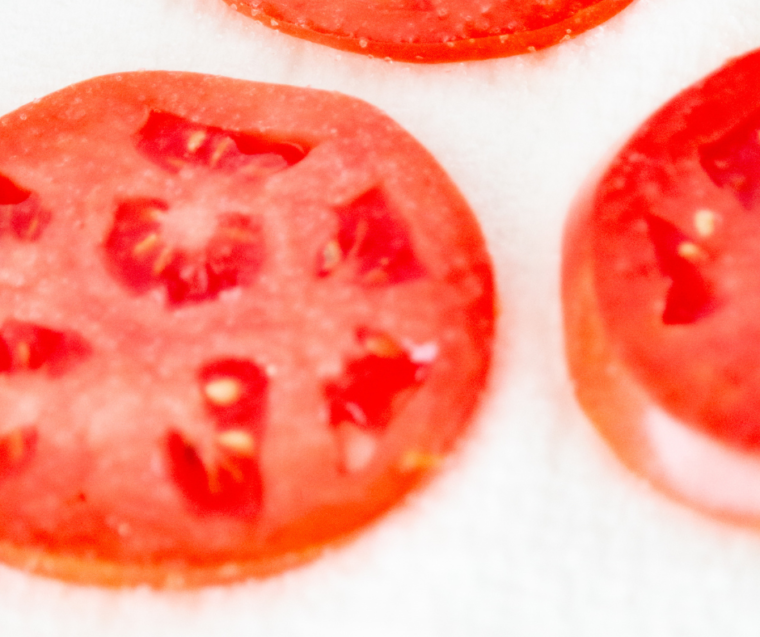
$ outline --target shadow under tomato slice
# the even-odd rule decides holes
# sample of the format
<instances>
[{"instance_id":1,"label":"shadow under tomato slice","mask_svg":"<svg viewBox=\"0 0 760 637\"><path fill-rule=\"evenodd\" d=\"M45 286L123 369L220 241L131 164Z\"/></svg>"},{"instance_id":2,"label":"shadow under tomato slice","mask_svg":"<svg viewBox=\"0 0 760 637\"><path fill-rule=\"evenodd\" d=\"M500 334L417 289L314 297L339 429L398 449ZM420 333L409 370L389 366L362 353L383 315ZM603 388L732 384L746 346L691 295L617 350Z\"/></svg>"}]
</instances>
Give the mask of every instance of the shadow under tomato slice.
<instances>
[{"instance_id":1,"label":"shadow under tomato slice","mask_svg":"<svg viewBox=\"0 0 760 637\"><path fill-rule=\"evenodd\" d=\"M442 170L408 134L371 106L338 94L181 73L146 72L99 78L64 89L4 117L0 151L0 231L5 269L25 283L0 288L0 559L68 580L115 585L194 586L273 573L315 557L326 546L349 537L393 507L437 469L469 425L487 380L494 326L494 294L491 267L475 217ZM23 156L12 156L6 146L26 148ZM41 129L54 145L39 144Z\"/></svg>"}]
</instances>

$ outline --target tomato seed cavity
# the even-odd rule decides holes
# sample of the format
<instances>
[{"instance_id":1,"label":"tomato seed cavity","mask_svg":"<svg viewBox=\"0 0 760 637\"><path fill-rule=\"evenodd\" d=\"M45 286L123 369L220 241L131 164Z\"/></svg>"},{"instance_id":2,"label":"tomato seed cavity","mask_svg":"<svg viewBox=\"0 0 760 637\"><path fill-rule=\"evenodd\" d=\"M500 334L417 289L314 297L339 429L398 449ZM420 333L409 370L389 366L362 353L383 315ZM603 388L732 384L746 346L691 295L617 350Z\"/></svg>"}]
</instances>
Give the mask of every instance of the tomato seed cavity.
<instances>
[{"instance_id":1,"label":"tomato seed cavity","mask_svg":"<svg viewBox=\"0 0 760 637\"><path fill-rule=\"evenodd\" d=\"M207 466L201 458L195 446L184 438L177 430L170 429L166 437L166 444L171 473L174 480L186 498L200 514L207 513L214 513L245 517L255 515L261 506L262 496L262 483L258 463L250 453L240 453L236 450L220 445L215 448L215 458Z\"/></svg>"},{"instance_id":2,"label":"tomato seed cavity","mask_svg":"<svg viewBox=\"0 0 760 637\"><path fill-rule=\"evenodd\" d=\"M91 347L84 338L74 331L57 331L32 323L7 319L0 328L0 371L13 372L44 369L53 375L60 375L91 354Z\"/></svg>"},{"instance_id":3,"label":"tomato seed cavity","mask_svg":"<svg viewBox=\"0 0 760 637\"><path fill-rule=\"evenodd\" d=\"M263 495L263 487L256 457L265 422L268 379L260 367L248 360L230 358L212 361L199 369L198 378L205 407L217 431L211 461L204 462L197 448L175 429L169 429L166 440L171 475L187 499L202 512L212 512L240 516L253 515L259 510Z\"/></svg>"},{"instance_id":4,"label":"tomato seed cavity","mask_svg":"<svg viewBox=\"0 0 760 637\"><path fill-rule=\"evenodd\" d=\"M751 209L760 202L760 174L757 170L760 160L760 111L753 114L714 142L703 145L699 148L700 163L712 181L720 187L727 188L733 193L745 209Z\"/></svg>"},{"instance_id":5,"label":"tomato seed cavity","mask_svg":"<svg viewBox=\"0 0 760 637\"><path fill-rule=\"evenodd\" d=\"M372 189L346 206L336 209L339 225L337 238L330 241L321 252L318 265L318 275L322 277L330 275L343 263L353 258L359 280L366 285L396 284L416 279L424 274L424 269L417 259L406 227L400 217L392 211L383 193L378 189Z\"/></svg>"},{"instance_id":6,"label":"tomato seed cavity","mask_svg":"<svg viewBox=\"0 0 760 637\"><path fill-rule=\"evenodd\" d=\"M672 282L667 294L665 308L662 315L662 322L667 325L685 324L692 323L710 314L716 308L716 301L709 286L703 277L696 263L706 258L706 254L697 243L691 240L673 224L658 217L650 215L647 219L649 235L653 243L658 264L663 275L670 278Z\"/></svg>"},{"instance_id":7,"label":"tomato seed cavity","mask_svg":"<svg viewBox=\"0 0 760 637\"><path fill-rule=\"evenodd\" d=\"M33 241L39 238L51 219L51 214L47 209L43 208L36 194L19 186L0 173L0 230L12 232L17 239L24 241Z\"/></svg>"},{"instance_id":8,"label":"tomato seed cavity","mask_svg":"<svg viewBox=\"0 0 760 637\"><path fill-rule=\"evenodd\" d=\"M216 229L204 248L194 251L167 244L162 235L162 218L170 208L163 200L140 198L121 202L115 212L113 225L105 241L105 249L111 272L124 284L140 295L154 287L165 286L168 301L171 306L215 299L224 290L252 283L263 261L264 247L263 233L258 222L247 215L232 213L217 215Z\"/></svg>"},{"instance_id":9,"label":"tomato seed cavity","mask_svg":"<svg viewBox=\"0 0 760 637\"><path fill-rule=\"evenodd\" d=\"M356 336L365 349L366 355L348 362L341 377L325 385L325 395L329 404L331 425L336 427L349 423L363 430L379 434L385 430L405 396L422 382L428 364L413 362L407 352L387 335L361 328Z\"/></svg>"},{"instance_id":10,"label":"tomato seed cavity","mask_svg":"<svg viewBox=\"0 0 760 637\"><path fill-rule=\"evenodd\" d=\"M196 165L224 171L248 171L272 173L298 163L307 155L308 149L305 145L293 142L271 140L259 135L229 131L221 128L194 123L171 113L152 111L145 124L136 135L136 148L153 162L170 172L177 172L187 165Z\"/></svg>"}]
</instances>

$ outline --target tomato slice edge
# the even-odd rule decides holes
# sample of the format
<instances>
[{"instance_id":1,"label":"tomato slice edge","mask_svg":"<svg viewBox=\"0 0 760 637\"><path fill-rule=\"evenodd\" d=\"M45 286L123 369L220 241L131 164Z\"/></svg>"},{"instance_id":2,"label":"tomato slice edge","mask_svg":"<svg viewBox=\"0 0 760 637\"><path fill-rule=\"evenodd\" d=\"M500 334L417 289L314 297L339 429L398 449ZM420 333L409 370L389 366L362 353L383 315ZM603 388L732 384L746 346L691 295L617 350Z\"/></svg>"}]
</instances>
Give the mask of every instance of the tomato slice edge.
<instances>
[{"instance_id":1,"label":"tomato slice edge","mask_svg":"<svg viewBox=\"0 0 760 637\"><path fill-rule=\"evenodd\" d=\"M607 21L631 4L635 0L602 0L557 23L538 29L513 34L461 39L438 43L399 43L378 41L367 38L355 38L317 31L279 18L275 18L253 9L248 3L234 0L224 0L237 11L269 27L295 37L340 50L401 62L435 64L485 60L493 58L513 56L538 51L575 37Z\"/></svg>"}]
</instances>

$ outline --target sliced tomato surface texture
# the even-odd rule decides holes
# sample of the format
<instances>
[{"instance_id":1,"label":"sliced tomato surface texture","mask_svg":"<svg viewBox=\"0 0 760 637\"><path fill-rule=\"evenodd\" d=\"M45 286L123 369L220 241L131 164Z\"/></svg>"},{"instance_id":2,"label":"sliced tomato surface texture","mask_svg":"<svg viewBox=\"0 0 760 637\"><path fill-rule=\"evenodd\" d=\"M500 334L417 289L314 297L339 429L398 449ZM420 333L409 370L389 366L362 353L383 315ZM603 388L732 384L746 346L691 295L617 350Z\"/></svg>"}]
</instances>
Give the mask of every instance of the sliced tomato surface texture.
<instances>
[{"instance_id":1,"label":"sliced tomato surface texture","mask_svg":"<svg viewBox=\"0 0 760 637\"><path fill-rule=\"evenodd\" d=\"M618 154L592 191L586 193L567 230L564 291L568 353L580 399L600 429L626 461L681 497L729 516L760 522L760 501L756 496L760 480L760 178L760 52L733 61L701 83L684 91L648 120Z\"/></svg>"},{"instance_id":2,"label":"sliced tomato surface texture","mask_svg":"<svg viewBox=\"0 0 760 637\"><path fill-rule=\"evenodd\" d=\"M486 382L494 327L494 297L491 267L477 223L462 197L430 155L394 122L364 102L337 94L183 73L147 72L100 77L65 89L0 118L0 501L0 559L64 579L110 584L197 585L271 573L314 557L327 544L346 537L382 514L439 467L467 426Z\"/></svg>"},{"instance_id":3,"label":"sliced tomato surface texture","mask_svg":"<svg viewBox=\"0 0 760 637\"><path fill-rule=\"evenodd\" d=\"M502 0L484 3L473 0L335 0L328 2L313 0L224 0L235 9L273 28L295 36L339 49L402 61L433 63L484 59L514 55L542 49L575 36L606 21L630 4L633 0Z\"/></svg>"}]
</instances>

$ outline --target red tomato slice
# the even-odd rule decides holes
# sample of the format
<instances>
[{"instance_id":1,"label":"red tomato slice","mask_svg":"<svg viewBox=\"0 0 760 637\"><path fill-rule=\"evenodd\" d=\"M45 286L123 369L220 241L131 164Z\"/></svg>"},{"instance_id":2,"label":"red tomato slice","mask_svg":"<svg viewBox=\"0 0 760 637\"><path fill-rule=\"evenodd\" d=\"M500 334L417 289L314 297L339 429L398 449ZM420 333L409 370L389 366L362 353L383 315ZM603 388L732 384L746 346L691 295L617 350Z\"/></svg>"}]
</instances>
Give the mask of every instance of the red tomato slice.
<instances>
[{"instance_id":1,"label":"red tomato slice","mask_svg":"<svg viewBox=\"0 0 760 637\"><path fill-rule=\"evenodd\" d=\"M514 55L545 48L575 36L606 21L630 4L633 0L500 0L488 3L479 3L472 0L335 0L328 2L317 0L224 0L235 9L273 28L301 38L343 50L402 61L434 63L484 59Z\"/></svg>"},{"instance_id":2,"label":"red tomato slice","mask_svg":"<svg viewBox=\"0 0 760 637\"><path fill-rule=\"evenodd\" d=\"M704 81L680 94L646 122L616 157L592 192L587 194L566 234L564 296L568 355L582 405L626 462L677 496L728 517L760 524L760 239L760 51L734 61Z\"/></svg>"},{"instance_id":3,"label":"red tomato slice","mask_svg":"<svg viewBox=\"0 0 760 637\"><path fill-rule=\"evenodd\" d=\"M365 103L337 94L182 73L145 72L98 78L60 91L0 119L0 471L0 560L70 580L111 584L196 585L274 572L314 557L326 543L342 539L385 512L434 471L468 425L488 375L494 322L492 269L476 221L460 194L428 153L392 121Z\"/></svg>"}]
</instances>

